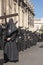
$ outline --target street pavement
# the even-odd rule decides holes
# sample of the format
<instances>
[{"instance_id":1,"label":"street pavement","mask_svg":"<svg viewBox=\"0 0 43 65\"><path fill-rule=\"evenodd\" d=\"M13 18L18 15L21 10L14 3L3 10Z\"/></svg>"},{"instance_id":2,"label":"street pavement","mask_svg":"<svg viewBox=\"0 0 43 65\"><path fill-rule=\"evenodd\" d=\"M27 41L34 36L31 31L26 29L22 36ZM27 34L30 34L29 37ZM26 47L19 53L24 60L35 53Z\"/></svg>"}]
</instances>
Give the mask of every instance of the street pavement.
<instances>
[{"instance_id":1,"label":"street pavement","mask_svg":"<svg viewBox=\"0 0 43 65\"><path fill-rule=\"evenodd\" d=\"M19 54L19 62L13 63L14 62L9 62L2 65L43 65L43 42L38 42L36 46L31 46L33 47L29 48L23 52L21 51Z\"/></svg>"}]
</instances>

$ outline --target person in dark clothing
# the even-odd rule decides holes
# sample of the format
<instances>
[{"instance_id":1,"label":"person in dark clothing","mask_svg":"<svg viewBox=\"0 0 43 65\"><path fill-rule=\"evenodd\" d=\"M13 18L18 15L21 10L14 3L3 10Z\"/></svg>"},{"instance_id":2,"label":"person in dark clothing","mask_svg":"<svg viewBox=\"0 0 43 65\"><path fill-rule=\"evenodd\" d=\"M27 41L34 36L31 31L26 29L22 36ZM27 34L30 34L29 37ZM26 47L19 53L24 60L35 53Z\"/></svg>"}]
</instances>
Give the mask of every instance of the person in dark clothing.
<instances>
[{"instance_id":1,"label":"person in dark clothing","mask_svg":"<svg viewBox=\"0 0 43 65\"><path fill-rule=\"evenodd\" d=\"M4 49L3 48L2 39L2 25L0 25L0 50Z\"/></svg>"},{"instance_id":2,"label":"person in dark clothing","mask_svg":"<svg viewBox=\"0 0 43 65\"><path fill-rule=\"evenodd\" d=\"M7 41L3 44L5 44L4 47L4 60L7 61L15 62L19 61L19 55L16 43L16 39L18 32L18 30L14 23L12 17L10 20L9 18L9 23L7 25L6 32L6 36L5 41Z\"/></svg>"}]
</instances>

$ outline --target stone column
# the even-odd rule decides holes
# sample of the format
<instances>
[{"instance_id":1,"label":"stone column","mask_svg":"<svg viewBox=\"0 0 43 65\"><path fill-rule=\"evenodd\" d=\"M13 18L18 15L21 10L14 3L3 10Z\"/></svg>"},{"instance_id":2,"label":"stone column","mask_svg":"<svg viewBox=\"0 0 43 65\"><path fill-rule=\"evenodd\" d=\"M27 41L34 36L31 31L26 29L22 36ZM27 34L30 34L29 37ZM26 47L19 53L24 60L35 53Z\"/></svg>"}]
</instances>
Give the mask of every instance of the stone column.
<instances>
[{"instance_id":1,"label":"stone column","mask_svg":"<svg viewBox=\"0 0 43 65\"><path fill-rule=\"evenodd\" d=\"M32 18L33 26L34 28L34 15L32 15Z\"/></svg>"},{"instance_id":2,"label":"stone column","mask_svg":"<svg viewBox=\"0 0 43 65\"><path fill-rule=\"evenodd\" d=\"M25 15L25 9L23 8L24 13L23 16L23 27L25 30L25 18L26 20Z\"/></svg>"},{"instance_id":3,"label":"stone column","mask_svg":"<svg viewBox=\"0 0 43 65\"><path fill-rule=\"evenodd\" d=\"M24 17L24 26L26 29L26 13L24 9L24 14L25 12Z\"/></svg>"},{"instance_id":4,"label":"stone column","mask_svg":"<svg viewBox=\"0 0 43 65\"><path fill-rule=\"evenodd\" d=\"M26 18L27 22L27 29L28 27L28 8L27 11L27 20Z\"/></svg>"},{"instance_id":5,"label":"stone column","mask_svg":"<svg viewBox=\"0 0 43 65\"><path fill-rule=\"evenodd\" d=\"M24 19L24 23L26 29L27 27L27 15L26 6L24 10L25 10Z\"/></svg>"},{"instance_id":6,"label":"stone column","mask_svg":"<svg viewBox=\"0 0 43 65\"><path fill-rule=\"evenodd\" d=\"M6 0L5 4L6 2L6 15L9 15L10 14L9 10L10 10L9 6L10 8L9 3L11 1L7 0ZM7 23L9 20L9 18L7 18Z\"/></svg>"},{"instance_id":7,"label":"stone column","mask_svg":"<svg viewBox=\"0 0 43 65\"><path fill-rule=\"evenodd\" d=\"M24 22L25 18L25 15L24 8L23 6L23 10L22 13L23 11L22 18L22 22L23 30L25 28L25 24L24 26L25 20Z\"/></svg>"},{"instance_id":8,"label":"stone column","mask_svg":"<svg viewBox=\"0 0 43 65\"><path fill-rule=\"evenodd\" d=\"M19 5L18 4L18 0L17 0L16 7L16 13L20 13L18 11ZM19 14L17 17L16 15L16 20L17 22L16 26L18 27L19 18Z\"/></svg>"},{"instance_id":9,"label":"stone column","mask_svg":"<svg viewBox=\"0 0 43 65\"><path fill-rule=\"evenodd\" d=\"M20 7L20 26L22 26L22 19L23 15L21 14L23 14L22 9L21 5L22 6L22 1L20 4L21 6Z\"/></svg>"},{"instance_id":10,"label":"stone column","mask_svg":"<svg viewBox=\"0 0 43 65\"><path fill-rule=\"evenodd\" d=\"M2 0L0 0L0 16L2 15L2 11L1 13L2 7Z\"/></svg>"},{"instance_id":11,"label":"stone column","mask_svg":"<svg viewBox=\"0 0 43 65\"><path fill-rule=\"evenodd\" d=\"M3 16L6 11L6 0L1 0L1 10ZM5 23L5 20L3 18L2 22Z\"/></svg>"},{"instance_id":12,"label":"stone column","mask_svg":"<svg viewBox=\"0 0 43 65\"><path fill-rule=\"evenodd\" d=\"M12 0L11 3L12 4L10 10L11 10L11 14L17 13L16 12L16 2ZM12 17L14 21L15 24L16 19L15 15L14 17Z\"/></svg>"},{"instance_id":13,"label":"stone column","mask_svg":"<svg viewBox=\"0 0 43 65\"><path fill-rule=\"evenodd\" d=\"M2 14L2 0L0 0L0 17ZM2 21L3 20L0 20L0 25Z\"/></svg>"},{"instance_id":14,"label":"stone column","mask_svg":"<svg viewBox=\"0 0 43 65\"><path fill-rule=\"evenodd\" d=\"M18 6L18 26L20 26L20 6Z\"/></svg>"},{"instance_id":15,"label":"stone column","mask_svg":"<svg viewBox=\"0 0 43 65\"><path fill-rule=\"evenodd\" d=\"M28 29L30 24L29 13L29 9L28 11Z\"/></svg>"}]
</instances>

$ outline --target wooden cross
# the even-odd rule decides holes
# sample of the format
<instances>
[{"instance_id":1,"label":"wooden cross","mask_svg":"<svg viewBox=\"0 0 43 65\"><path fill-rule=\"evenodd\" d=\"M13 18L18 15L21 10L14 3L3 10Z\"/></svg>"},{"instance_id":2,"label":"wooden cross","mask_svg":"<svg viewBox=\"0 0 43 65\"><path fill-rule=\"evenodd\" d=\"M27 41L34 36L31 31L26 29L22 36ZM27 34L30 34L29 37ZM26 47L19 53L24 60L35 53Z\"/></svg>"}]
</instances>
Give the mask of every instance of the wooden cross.
<instances>
[{"instance_id":1,"label":"wooden cross","mask_svg":"<svg viewBox=\"0 0 43 65\"><path fill-rule=\"evenodd\" d=\"M7 16L5 12L4 15L5 16L0 16L0 19L3 19L11 17L18 16L18 13L8 15Z\"/></svg>"},{"instance_id":2,"label":"wooden cross","mask_svg":"<svg viewBox=\"0 0 43 65\"><path fill-rule=\"evenodd\" d=\"M7 18L11 17L18 16L18 13L6 15L6 13L4 13L4 16L0 16L0 20L5 19L5 24L7 24ZM15 25L17 23L16 21ZM3 24L2 23L2 25L3 25Z\"/></svg>"},{"instance_id":3,"label":"wooden cross","mask_svg":"<svg viewBox=\"0 0 43 65\"><path fill-rule=\"evenodd\" d=\"M0 19L5 19L5 23L7 24L7 18L11 17L18 16L18 13L6 15L6 13L4 13L4 16L0 16Z\"/></svg>"}]
</instances>

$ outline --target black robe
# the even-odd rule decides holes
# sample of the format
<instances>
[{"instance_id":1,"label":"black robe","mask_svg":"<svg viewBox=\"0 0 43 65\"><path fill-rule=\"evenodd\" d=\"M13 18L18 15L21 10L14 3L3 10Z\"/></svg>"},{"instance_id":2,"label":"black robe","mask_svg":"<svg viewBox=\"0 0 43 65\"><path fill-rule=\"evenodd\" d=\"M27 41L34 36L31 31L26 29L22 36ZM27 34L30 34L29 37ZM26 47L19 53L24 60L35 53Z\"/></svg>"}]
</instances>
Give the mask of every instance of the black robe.
<instances>
[{"instance_id":1,"label":"black robe","mask_svg":"<svg viewBox=\"0 0 43 65\"><path fill-rule=\"evenodd\" d=\"M3 49L2 38L2 26L0 24L0 49Z\"/></svg>"},{"instance_id":2,"label":"black robe","mask_svg":"<svg viewBox=\"0 0 43 65\"><path fill-rule=\"evenodd\" d=\"M19 59L19 54L17 48L16 41L17 33L18 33L17 29L15 25L12 21L14 20L10 19L8 24L7 27L6 35L7 33L6 37L5 41L6 39L6 41L4 49L4 54L5 56L4 56L5 60L8 59L10 61L18 61ZM7 41L7 38L11 38L11 40L9 41ZM6 56L6 58L5 57Z\"/></svg>"}]
</instances>

